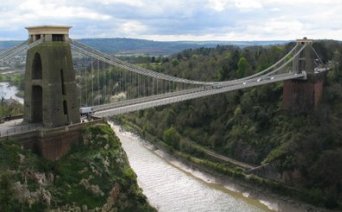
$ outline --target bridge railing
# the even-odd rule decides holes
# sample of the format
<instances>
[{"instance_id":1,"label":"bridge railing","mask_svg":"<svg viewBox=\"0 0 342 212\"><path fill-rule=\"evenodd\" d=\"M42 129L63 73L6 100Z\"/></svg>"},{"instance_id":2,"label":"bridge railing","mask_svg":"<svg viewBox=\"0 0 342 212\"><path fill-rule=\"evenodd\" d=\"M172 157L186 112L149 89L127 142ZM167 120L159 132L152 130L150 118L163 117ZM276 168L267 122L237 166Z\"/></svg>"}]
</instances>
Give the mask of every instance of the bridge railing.
<instances>
[{"instance_id":1,"label":"bridge railing","mask_svg":"<svg viewBox=\"0 0 342 212\"><path fill-rule=\"evenodd\" d=\"M111 108L122 107L128 105L137 104L137 103L150 101L160 99L182 95L196 92L201 91L207 89L208 86L201 86L203 87L188 89L180 91L171 92L163 94L149 96L147 97L138 98L134 99L120 101L112 103L94 106L93 107L94 112L104 110Z\"/></svg>"},{"instance_id":2,"label":"bridge railing","mask_svg":"<svg viewBox=\"0 0 342 212\"><path fill-rule=\"evenodd\" d=\"M5 137L14 135L19 134L20 134L37 130L41 128L42 126L42 124L31 124L27 125L21 125L5 128L7 129L0 129L0 137Z\"/></svg>"}]
</instances>

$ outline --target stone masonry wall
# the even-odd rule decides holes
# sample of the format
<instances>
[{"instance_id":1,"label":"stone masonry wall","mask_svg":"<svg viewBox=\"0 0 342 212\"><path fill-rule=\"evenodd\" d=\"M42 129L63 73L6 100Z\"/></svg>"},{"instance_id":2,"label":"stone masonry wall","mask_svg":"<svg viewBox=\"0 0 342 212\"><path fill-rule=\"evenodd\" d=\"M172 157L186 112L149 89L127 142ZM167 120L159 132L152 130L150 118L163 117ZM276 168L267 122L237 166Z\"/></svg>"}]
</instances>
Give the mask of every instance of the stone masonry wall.
<instances>
[{"instance_id":1,"label":"stone masonry wall","mask_svg":"<svg viewBox=\"0 0 342 212\"><path fill-rule=\"evenodd\" d=\"M63 156L68 153L72 146L77 145L81 142L82 138L82 131L88 124L103 123L104 121L103 119L99 119L94 121L86 123L81 123L62 127L54 128L44 128L38 131L34 131L16 135L7 137L2 137L0 140L8 140L10 139L14 142L16 142L23 146L26 149L30 149L34 152L49 160L58 160Z\"/></svg>"},{"instance_id":2,"label":"stone masonry wall","mask_svg":"<svg viewBox=\"0 0 342 212\"><path fill-rule=\"evenodd\" d=\"M303 113L311 111L315 109L319 104L322 98L323 93L324 75L319 75L307 80L288 80L284 82L283 93L283 109L296 113Z\"/></svg>"}]
</instances>

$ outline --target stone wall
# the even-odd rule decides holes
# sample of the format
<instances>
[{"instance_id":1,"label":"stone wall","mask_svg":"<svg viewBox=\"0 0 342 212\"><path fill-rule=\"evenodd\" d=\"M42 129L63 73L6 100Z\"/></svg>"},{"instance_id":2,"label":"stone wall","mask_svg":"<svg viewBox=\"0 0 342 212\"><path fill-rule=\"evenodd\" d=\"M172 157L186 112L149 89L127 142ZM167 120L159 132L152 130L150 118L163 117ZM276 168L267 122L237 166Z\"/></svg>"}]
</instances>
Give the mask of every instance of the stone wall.
<instances>
[{"instance_id":1,"label":"stone wall","mask_svg":"<svg viewBox=\"0 0 342 212\"><path fill-rule=\"evenodd\" d=\"M63 156L68 153L72 146L77 145L81 142L82 136L82 127L71 130L67 130L63 132L63 131L56 133L48 133L44 135L39 136L37 141L38 143L38 150L40 155L45 158L49 160L57 160L61 158Z\"/></svg>"},{"instance_id":2,"label":"stone wall","mask_svg":"<svg viewBox=\"0 0 342 212\"><path fill-rule=\"evenodd\" d=\"M91 124L99 123L103 123L105 121L103 119L99 119L94 121L86 123L82 123L55 128L44 128L39 130L7 137L1 138L0 143L2 139L3 140L7 140L11 139L12 141L17 142L21 145L26 149L30 149L34 152L49 160L58 160L63 156L68 153L72 146L77 145L82 141L82 130L86 127Z\"/></svg>"},{"instance_id":3,"label":"stone wall","mask_svg":"<svg viewBox=\"0 0 342 212\"><path fill-rule=\"evenodd\" d=\"M283 93L283 109L296 113L303 113L311 111L315 109L319 104L322 98L323 92L323 87L325 75L323 74L318 74L313 76L312 76L307 80L288 80L284 82Z\"/></svg>"}]
</instances>

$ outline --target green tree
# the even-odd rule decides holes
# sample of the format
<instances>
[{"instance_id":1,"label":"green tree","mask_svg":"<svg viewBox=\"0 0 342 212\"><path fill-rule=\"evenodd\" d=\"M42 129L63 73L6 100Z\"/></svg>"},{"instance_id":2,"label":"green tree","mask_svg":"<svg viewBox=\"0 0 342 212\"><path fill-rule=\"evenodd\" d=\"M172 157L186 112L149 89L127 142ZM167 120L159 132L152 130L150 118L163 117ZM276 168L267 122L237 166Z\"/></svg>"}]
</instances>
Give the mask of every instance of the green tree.
<instances>
[{"instance_id":1,"label":"green tree","mask_svg":"<svg viewBox=\"0 0 342 212\"><path fill-rule=\"evenodd\" d=\"M251 67L249 63L246 59L245 57L241 56L238 63L238 69L237 74L238 76L236 77L241 77L249 75L251 71Z\"/></svg>"},{"instance_id":2,"label":"green tree","mask_svg":"<svg viewBox=\"0 0 342 212\"><path fill-rule=\"evenodd\" d=\"M178 147L179 142L180 138L180 137L177 131L174 127L170 127L170 128L164 131L163 136L163 140L170 145L176 147Z\"/></svg>"},{"instance_id":3,"label":"green tree","mask_svg":"<svg viewBox=\"0 0 342 212\"><path fill-rule=\"evenodd\" d=\"M10 180L11 178L7 172L6 172L2 174L0 178L0 211L9 211L11 207L10 206L10 200L11 200L13 195L13 191L11 189L11 182Z\"/></svg>"}]
</instances>

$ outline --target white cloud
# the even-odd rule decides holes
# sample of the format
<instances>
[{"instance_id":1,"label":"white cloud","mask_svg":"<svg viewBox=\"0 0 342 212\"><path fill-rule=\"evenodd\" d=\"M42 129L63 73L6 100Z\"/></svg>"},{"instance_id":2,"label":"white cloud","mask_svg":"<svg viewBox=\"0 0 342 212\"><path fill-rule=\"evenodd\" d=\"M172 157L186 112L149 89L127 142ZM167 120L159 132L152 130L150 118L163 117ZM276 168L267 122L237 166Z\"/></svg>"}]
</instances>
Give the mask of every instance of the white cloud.
<instances>
[{"instance_id":1,"label":"white cloud","mask_svg":"<svg viewBox=\"0 0 342 212\"><path fill-rule=\"evenodd\" d=\"M74 26L71 33L77 37L127 37L146 38L158 40L245 40L294 39L305 35L317 38L325 38L342 39L342 2L337 0L202 0L107 0L12 0L0 0L0 17L5 17L0 23L0 38L21 39L26 37L25 26L45 24L62 24Z\"/></svg>"},{"instance_id":2,"label":"white cloud","mask_svg":"<svg viewBox=\"0 0 342 212\"><path fill-rule=\"evenodd\" d=\"M112 4L125 4L130 6L139 7L145 6L145 2L142 0L94 0L97 2L101 4L109 5Z\"/></svg>"},{"instance_id":3,"label":"white cloud","mask_svg":"<svg viewBox=\"0 0 342 212\"><path fill-rule=\"evenodd\" d=\"M247 26L243 31L244 31L246 35L252 36L257 39L260 40L284 39L288 39L290 38L295 39L299 37L303 37L303 33L305 32L304 27L304 25L299 21L295 19L290 19L285 17L282 17L278 18L273 18L269 20L264 20L260 22L255 23L249 23L243 24Z\"/></svg>"},{"instance_id":4,"label":"white cloud","mask_svg":"<svg viewBox=\"0 0 342 212\"><path fill-rule=\"evenodd\" d=\"M323 4L330 5L337 4L341 1L337 0L257 0L265 5L275 5L273 4L282 5L287 5L302 6L306 5L307 7L311 7L316 5L319 4Z\"/></svg>"},{"instance_id":5,"label":"white cloud","mask_svg":"<svg viewBox=\"0 0 342 212\"><path fill-rule=\"evenodd\" d=\"M89 8L74 5L72 6L66 4L64 5L60 3L64 1L58 3L55 1L28 0L23 1L13 1L5 6L9 7L13 10L0 11L0 17L6 17L6 21L0 22L0 28L13 27L16 25L32 25L38 23L45 23L49 24L49 22L62 22L66 20L78 19L91 20L108 21L111 17L111 16L94 11Z\"/></svg>"},{"instance_id":6,"label":"white cloud","mask_svg":"<svg viewBox=\"0 0 342 212\"><path fill-rule=\"evenodd\" d=\"M38 0L30 0L36 4L33 4L29 1L19 5L19 9L23 12L33 13L38 18L60 18L64 19L69 18L80 18L85 19L102 20L106 20L110 19L110 16L96 12L90 9L90 7L88 8L77 6L60 5L54 1L48 2L44 4L43 4Z\"/></svg>"},{"instance_id":7,"label":"white cloud","mask_svg":"<svg viewBox=\"0 0 342 212\"><path fill-rule=\"evenodd\" d=\"M263 8L263 6L261 2L257 0L235 0L235 6L240 9L243 10L248 10L259 9Z\"/></svg>"},{"instance_id":8,"label":"white cloud","mask_svg":"<svg viewBox=\"0 0 342 212\"><path fill-rule=\"evenodd\" d=\"M125 22L121 24L117 30L119 30L123 35L130 36L137 36L141 35L141 34L146 32L147 28L147 27L140 22L138 21L125 21Z\"/></svg>"},{"instance_id":9,"label":"white cloud","mask_svg":"<svg viewBox=\"0 0 342 212\"><path fill-rule=\"evenodd\" d=\"M216 11L221 12L229 8L235 8L240 10L247 11L255 9L259 9L263 7L261 1L257 0L208 0L208 2L209 8L210 8Z\"/></svg>"},{"instance_id":10,"label":"white cloud","mask_svg":"<svg viewBox=\"0 0 342 212\"><path fill-rule=\"evenodd\" d=\"M220 12L224 10L225 10L228 5L229 1L223 0L208 0L209 7L214 10Z\"/></svg>"}]
</instances>

